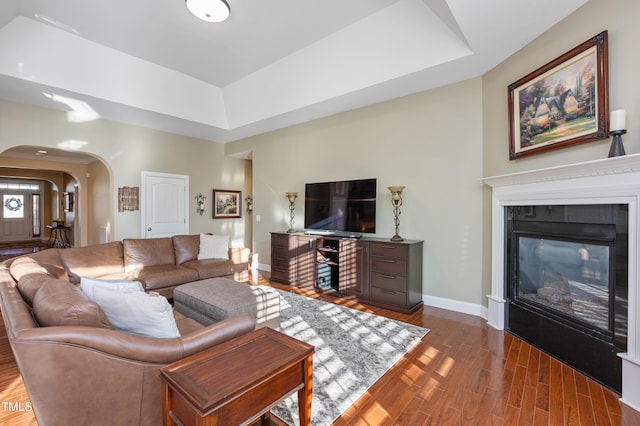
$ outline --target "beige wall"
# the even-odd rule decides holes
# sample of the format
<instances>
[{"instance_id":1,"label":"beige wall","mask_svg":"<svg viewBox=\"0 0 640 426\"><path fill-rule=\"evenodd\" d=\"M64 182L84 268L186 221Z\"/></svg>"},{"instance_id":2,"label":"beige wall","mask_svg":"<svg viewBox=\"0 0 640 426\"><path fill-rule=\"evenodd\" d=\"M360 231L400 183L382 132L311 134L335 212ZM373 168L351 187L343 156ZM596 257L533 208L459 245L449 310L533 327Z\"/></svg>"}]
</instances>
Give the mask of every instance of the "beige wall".
<instances>
[{"instance_id":1,"label":"beige wall","mask_svg":"<svg viewBox=\"0 0 640 426\"><path fill-rule=\"evenodd\" d=\"M628 132L623 138L626 154L640 153L640 80L637 75L640 64L637 43L640 38L640 26L636 20L640 15L640 2L636 0L590 0L588 3L498 66L483 76L483 174L486 177L580 162L607 158L611 140L607 139L578 145L510 161L508 155L507 86L604 30L608 30L609 72L609 110L626 109ZM486 187L484 197L484 223L485 235L483 255L484 275L484 293L490 294L491 211L490 190Z\"/></svg>"},{"instance_id":2,"label":"beige wall","mask_svg":"<svg viewBox=\"0 0 640 426\"><path fill-rule=\"evenodd\" d=\"M100 226L110 225L112 239L132 238L140 236L140 212L117 212L116 189L123 186L140 186L142 171L189 175L190 191L188 195L190 232L214 232L230 234L234 245L245 245L250 238L246 233L245 227L246 215L241 219L212 220L211 211L211 190L216 188L246 191L245 174L246 160L224 157L224 145L211 142L104 120L98 120L87 123L68 123L66 113L0 100L0 153L11 147L23 145L57 148L70 140L83 145L81 150L102 160L111 174L109 185L109 199L101 198L86 206L87 213L94 216L77 219L86 227L91 222L91 236L84 232L83 244L96 241L98 236L94 234ZM207 196L207 208L203 217L195 213L195 195L200 192ZM81 188L87 185L86 167L79 173L69 173L77 179ZM95 185L101 197L105 196L107 183L103 179ZM109 217L103 212L97 213L100 209L109 210ZM0 158L1 166L7 161Z\"/></svg>"},{"instance_id":3,"label":"beige wall","mask_svg":"<svg viewBox=\"0 0 640 426\"><path fill-rule=\"evenodd\" d=\"M99 232L101 227L108 227L111 236L113 226L112 222L115 210L114 207L114 200L112 196L114 190L111 182L109 171L100 161L96 161L87 165L87 183L86 188L80 188L79 200L86 206L86 213L78 219L82 222L86 222L87 226L87 245L92 245L100 243L100 236Z\"/></svg>"},{"instance_id":4,"label":"beige wall","mask_svg":"<svg viewBox=\"0 0 640 426\"><path fill-rule=\"evenodd\" d=\"M227 148L227 152L253 150L253 169L255 202L254 219L260 216L261 222L254 222L254 248L262 265L270 264L270 232L286 230L288 226L288 203L284 195L288 191L299 191L300 197L296 209L295 227L300 230L304 224L304 183L346 179L377 178L377 237L392 237L394 229L388 185L406 185L401 217L400 233L404 238L424 240L424 294L476 304L482 303L480 254L482 241L481 212L482 197L481 170L482 142L481 79L477 78L449 86L367 107L232 143Z\"/></svg>"}]
</instances>

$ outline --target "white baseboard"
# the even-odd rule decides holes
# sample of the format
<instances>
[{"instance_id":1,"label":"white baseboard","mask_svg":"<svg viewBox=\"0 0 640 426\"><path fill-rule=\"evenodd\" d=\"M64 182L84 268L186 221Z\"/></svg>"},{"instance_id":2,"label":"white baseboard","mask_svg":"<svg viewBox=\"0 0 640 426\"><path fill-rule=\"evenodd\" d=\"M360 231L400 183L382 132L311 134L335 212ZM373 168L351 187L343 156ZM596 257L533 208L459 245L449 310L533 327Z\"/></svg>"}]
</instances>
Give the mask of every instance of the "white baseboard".
<instances>
[{"instance_id":1,"label":"white baseboard","mask_svg":"<svg viewBox=\"0 0 640 426\"><path fill-rule=\"evenodd\" d=\"M462 313L478 316L486 320L488 317L488 311L486 307L478 304L474 304L467 302L465 302L433 296L425 295L423 293L423 301L425 305L439 308Z\"/></svg>"},{"instance_id":2,"label":"white baseboard","mask_svg":"<svg viewBox=\"0 0 640 426\"><path fill-rule=\"evenodd\" d=\"M271 272L271 266L268 264L262 264L258 263L257 266L257 270L260 271Z\"/></svg>"}]
</instances>

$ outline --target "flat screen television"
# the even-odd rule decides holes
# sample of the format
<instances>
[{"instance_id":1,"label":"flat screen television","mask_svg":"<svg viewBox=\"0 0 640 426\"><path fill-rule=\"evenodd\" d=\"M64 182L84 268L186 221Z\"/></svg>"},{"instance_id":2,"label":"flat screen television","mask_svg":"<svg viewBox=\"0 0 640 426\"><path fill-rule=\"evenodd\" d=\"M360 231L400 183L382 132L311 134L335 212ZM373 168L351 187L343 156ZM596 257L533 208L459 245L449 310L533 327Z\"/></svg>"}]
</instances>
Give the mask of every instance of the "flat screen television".
<instances>
[{"instance_id":1,"label":"flat screen television","mask_svg":"<svg viewBox=\"0 0 640 426\"><path fill-rule=\"evenodd\" d=\"M366 179L316 183L309 183L305 185L305 229L316 230L339 231L358 233L375 233L376 227L376 178Z\"/></svg>"}]
</instances>

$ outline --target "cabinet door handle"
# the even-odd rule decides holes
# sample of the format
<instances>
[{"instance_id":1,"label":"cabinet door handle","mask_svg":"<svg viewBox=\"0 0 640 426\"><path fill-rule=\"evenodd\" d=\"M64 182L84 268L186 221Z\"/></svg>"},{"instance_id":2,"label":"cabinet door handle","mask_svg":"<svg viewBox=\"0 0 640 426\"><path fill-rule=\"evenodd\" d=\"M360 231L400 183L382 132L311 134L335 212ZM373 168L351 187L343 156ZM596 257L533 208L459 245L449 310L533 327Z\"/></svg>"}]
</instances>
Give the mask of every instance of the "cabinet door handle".
<instances>
[{"instance_id":1,"label":"cabinet door handle","mask_svg":"<svg viewBox=\"0 0 640 426\"><path fill-rule=\"evenodd\" d=\"M390 294L396 294L396 292L392 290L384 289L380 289L383 293Z\"/></svg>"},{"instance_id":2,"label":"cabinet door handle","mask_svg":"<svg viewBox=\"0 0 640 426\"><path fill-rule=\"evenodd\" d=\"M384 274L380 274L381 277L388 279L396 279L396 276L394 275Z\"/></svg>"},{"instance_id":3,"label":"cabinet door handle","mask_svg":"<svg viewBox=\"0 0 640 426\"><path fill-rule=\"evenodd\" d=\"M392 259L380 259L380 262L385 263L396 263L396 261Z\"/></svg>"},{"instance_id":4,"label":"cabinet door handle","mask_svg":"<svg viewBox=\"0 0 640 426\"><path fill-rule=\"evenodd\" d=\"M384 249L396 250L396 246L388 245L381 245L380 247Z\"/></svg>"}]
</instances>

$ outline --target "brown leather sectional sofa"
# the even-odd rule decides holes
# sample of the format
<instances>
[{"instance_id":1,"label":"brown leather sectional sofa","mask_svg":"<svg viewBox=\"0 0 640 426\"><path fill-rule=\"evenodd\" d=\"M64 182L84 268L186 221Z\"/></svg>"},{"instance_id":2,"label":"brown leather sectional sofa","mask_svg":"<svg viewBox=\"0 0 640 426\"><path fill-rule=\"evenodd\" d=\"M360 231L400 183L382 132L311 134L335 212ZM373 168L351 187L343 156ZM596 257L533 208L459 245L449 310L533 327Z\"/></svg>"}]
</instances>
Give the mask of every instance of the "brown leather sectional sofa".
<instances>
[{"instance_id":1,"label":"brown leather sectional sofa","mask_svg":"<svg viewBox=\"0 0 640 426\"><path fill-rule=\"evenodd\" d=\"M197 233L193 235L177 235L172 237L145 239L127 239L105 244L83 247L57 250L62 265L71 283L78 284L81 276L105 279L128 279L141 281L146 291L157 292L172 299L174 287L188 282L215 277L226 277L242 282L248 281L248 266L249 248L229 248L229 259L210 259L198 260L200 237Z\"/></svg>"},{"instance_id":2,"label":"brown leather sectional sofa","mask_svg":"<svg viewBox=\"0 0 640 426\"><path fill-rule=\"evenodd\" d=\"M10 343L40 426L55 425L161 425L161 388L158 370L168 364L253 330L256 321L248 316L235 317L206 327L174 311L180 336L175 338L150 338L112 329L99 306L85 297L77 285L82 276L104 279L123 279L139 280L147 291L158 292L170 298L175 287L187 282L224 275L245 282L248 278L248 249L230 249L230 259L214 259L198 260L199 235L182 235L169 238L131 239L94 246L66 249L52 249L12 259L0 264L0 306Z\"/></svg>"}]
</instances>

